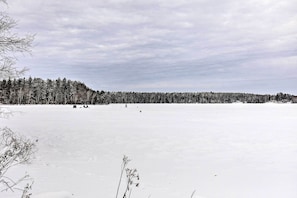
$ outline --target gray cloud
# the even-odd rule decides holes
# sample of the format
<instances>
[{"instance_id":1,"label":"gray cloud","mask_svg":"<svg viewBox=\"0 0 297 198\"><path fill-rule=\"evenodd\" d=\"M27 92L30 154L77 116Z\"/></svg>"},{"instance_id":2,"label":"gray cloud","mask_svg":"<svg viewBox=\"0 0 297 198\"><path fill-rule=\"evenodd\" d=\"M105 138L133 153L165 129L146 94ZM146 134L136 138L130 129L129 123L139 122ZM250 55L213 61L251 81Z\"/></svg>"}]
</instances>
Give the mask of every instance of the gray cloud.
<instances>
[{"instance_id":1,"label":"gray cloud","mask_svg":"<svg viewBox=\"0 0 297 198\"><path fill-rule=\"evenodd\" d=\"M208 0L161 0L143 1L122 0L98 1L93 0L77 1L66 1L16 0L11 2L7 11L19 21L19 32L31 32L37 34L32 58L20 58L20 64L26 64L31 70L29 74L46 78L61 77L75 78L84 82L95 89L116 90L155 91L231 91L270 93L285 91L297 94L297 90L294 86L297 82L297 36L297 10L295 0L275 1L277 0L263 1L248 0L244 1L226 0L222 1Z\"/></svg>"}]
</instances>

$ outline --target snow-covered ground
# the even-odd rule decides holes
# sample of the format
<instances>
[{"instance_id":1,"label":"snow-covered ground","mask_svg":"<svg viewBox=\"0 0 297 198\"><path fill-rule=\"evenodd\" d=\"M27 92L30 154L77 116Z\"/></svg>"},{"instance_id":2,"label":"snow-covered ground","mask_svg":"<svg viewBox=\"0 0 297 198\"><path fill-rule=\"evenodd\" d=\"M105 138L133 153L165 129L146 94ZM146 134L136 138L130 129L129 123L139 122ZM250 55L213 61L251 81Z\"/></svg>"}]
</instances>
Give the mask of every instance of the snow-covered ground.
<instances>
[{"instance_id":1,"label":"snow-covered ground","mask_svg":"<svg viewBox=\"0 0 297 198\"><path fill-rule=\"evenodd\" d=\"M1 119L0 127L7 126L17 132L33 139L38 139L38 151L35 158L31 164L12 169L10 175L23 175L26 171L34 178L33 193L35 198L115 198L116 190L118 184L122 159L124 154L132 159L128 166L137 169L140 174L140 187L134 189L130 198L190 198L194 190L193 198L297 198L297 105L289 104L152 104L129 104L126 109L124 104L114 105L90 106L86 108L73 108L69 105L65 106L9 106L10 110L15 112L14 116L8 119ZM15 194L0 193L0 197L20 197Z\"/></svg>"}]
</instances>

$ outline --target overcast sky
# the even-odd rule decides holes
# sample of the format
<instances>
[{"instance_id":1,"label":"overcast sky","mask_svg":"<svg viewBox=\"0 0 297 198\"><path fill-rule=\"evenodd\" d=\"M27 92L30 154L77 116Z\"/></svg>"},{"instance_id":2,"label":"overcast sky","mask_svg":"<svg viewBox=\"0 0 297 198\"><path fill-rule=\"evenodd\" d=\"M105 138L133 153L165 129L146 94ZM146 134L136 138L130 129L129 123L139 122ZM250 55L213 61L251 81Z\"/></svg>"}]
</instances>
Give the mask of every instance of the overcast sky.
<instances>
[{"instance_id":1,"label":"overcast sky","mask_svg":"<svg viewBox=\"0 0 297 198\"><path fill-rule=\"evenodd\" d=\"M9 6L2 6L18 23L17 31L21 34L28 33L36 34L32 56L20 56L18 65L30 68L27 76L55 79L59 77L82 81L88 86L96 90L119 91L198 91L271 93L284 92L297 94L297 0L120 0L52 0L48 1L40 0L8 0Z\"/></svg>"}]
</instances>

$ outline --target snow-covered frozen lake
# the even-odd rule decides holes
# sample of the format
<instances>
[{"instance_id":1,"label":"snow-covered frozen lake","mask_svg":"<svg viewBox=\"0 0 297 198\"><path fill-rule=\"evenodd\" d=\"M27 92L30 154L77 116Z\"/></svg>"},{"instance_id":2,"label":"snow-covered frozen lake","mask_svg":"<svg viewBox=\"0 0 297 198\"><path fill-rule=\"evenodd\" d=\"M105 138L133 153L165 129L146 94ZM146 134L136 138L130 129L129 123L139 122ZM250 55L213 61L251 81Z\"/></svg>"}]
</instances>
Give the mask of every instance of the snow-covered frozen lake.
<instances>
[{"instance_id":1,"label":"snow-covered frozen lake","mask_svg":"<svg viewBox=\"0 0 297 198\"><path fill-rule=\"evenodd\" d=\"M297 105L290 104L128 104L127 109L123 103L115 105L89 106L89 108L73 108L69 105L63 106L7 106L16 113L10 119L1 119L0 127L7 126L17 132L33 139L38 139L38 150L32 164L14 168L10 174L23 174L27 171L34 179L33 192L36 198L62 198L66 197L81 198L115 198L116 190L118 184L122 159L124 154L132 159L128 166L137 169L140 175L140 187L134 189L130 198L190 198L195 189L194 198L297 198ZM20 197L15 194L9 195L0 192L0 197Z\"/></svg>"}]
</instances>

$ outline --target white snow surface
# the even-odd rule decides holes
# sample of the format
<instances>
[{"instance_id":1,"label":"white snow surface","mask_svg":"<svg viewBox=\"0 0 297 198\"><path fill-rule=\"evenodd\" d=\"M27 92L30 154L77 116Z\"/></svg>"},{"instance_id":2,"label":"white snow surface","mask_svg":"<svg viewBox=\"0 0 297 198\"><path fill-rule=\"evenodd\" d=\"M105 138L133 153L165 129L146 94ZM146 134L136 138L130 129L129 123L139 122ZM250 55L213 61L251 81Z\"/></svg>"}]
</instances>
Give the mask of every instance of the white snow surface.
<instances>
[{"instance_id":1,"label":"white snow surface","mask_svg":"<svg viewBox=\"0 0 297 198\"><path fill-rule=\"evenodd\" d=\"M16 132L34 140L38 138L37 146L38 150L31 164L14 167L9 173L11 177L21 176L27 172L34 178L32 193L34 198L115 198L123 155L127 155L132 160L127 166L131 168L137 168L140 175L140 187L132 190L131 198L190 198L191 194L195 191L193 198L278 198L282 197L291 198L297 198L297 105L291 104L128 104L127 108L122 104L100 105L74 109L71 105L33 105L5 106L15 113L13 117L0 120L0 127L8 126ZM20 192L9 193L1 192L0 198L20 198Z\"/></svg>"},{"instance_id":2,"label":"white snow surface","mask_svg":"<svg viewBox=\"0 0 297 198\"><path fill-rule=\"evenodd\" d=\"M44 193L34 196L34 198L69 198L73 197L73 194L72 194L68 192L63 192L63 191L61 192L52 192Z\"/></svg>"}]
</instances>

